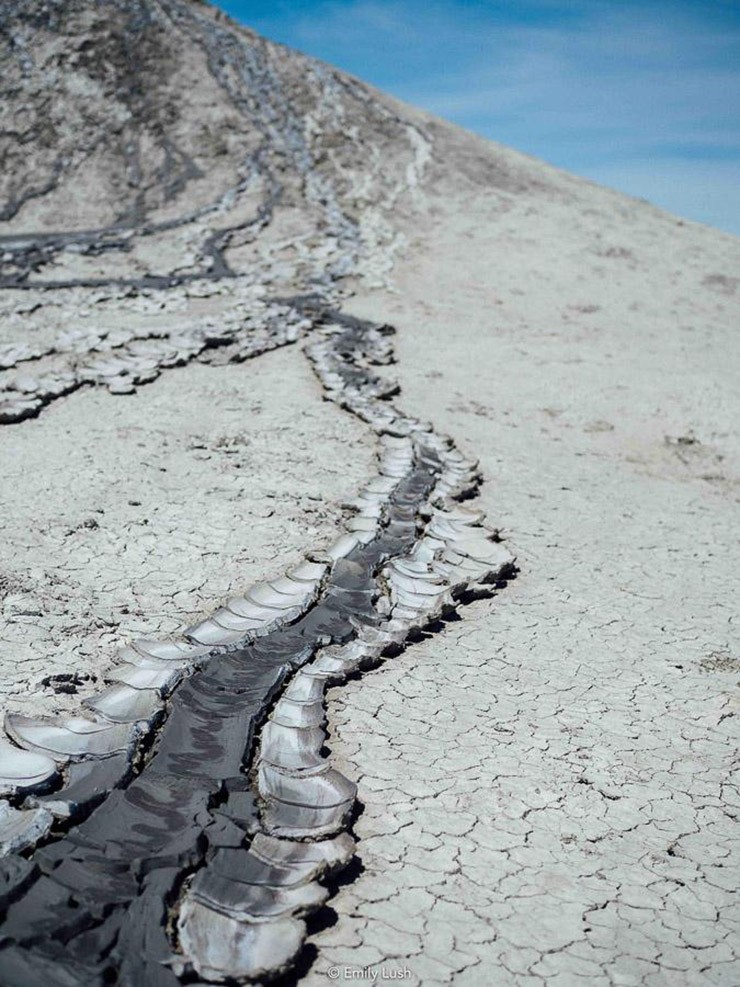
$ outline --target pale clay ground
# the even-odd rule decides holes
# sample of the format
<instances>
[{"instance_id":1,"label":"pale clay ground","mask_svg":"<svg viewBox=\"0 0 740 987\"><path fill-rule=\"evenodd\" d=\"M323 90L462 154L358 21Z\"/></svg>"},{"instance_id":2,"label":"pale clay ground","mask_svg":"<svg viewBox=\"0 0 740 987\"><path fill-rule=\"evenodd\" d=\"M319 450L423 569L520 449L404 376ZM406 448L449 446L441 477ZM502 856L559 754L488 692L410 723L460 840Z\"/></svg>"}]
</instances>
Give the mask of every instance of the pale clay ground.
<instances>
[{"instance_id":1,"label":"pale clay ground","mask_svg":"<svg viewBox=\"0 0 740 987\"><path fill-rule=\"evenodd\" d=\"M735 985L738 869L730 856L738 793L732 779L740 653L732 622L738 500L736 292L739 242L548 171L549 186L525 194L460 192L449 169L416 225L403 230L409 247L392 272L396 291L357 288L346 310L396 324L400 406L454 435L464 452L480 457L486 477L481 502L518 556L521 573L494 601L473 604L460 621L333 695L331 745L340 769L358 781L365 810L355 825L364 872L332 899L338 922L313 936L319 957L300 983L316 987L338 966L340 983L370 963L390 974L409 968L412 983L470 985ZM342 517L341 503L372 474L372 443L365 427L323 402L298 344L234 367L187 366L124 398L88 389L53 404L39 419L0 429L5 488L3 519L5 602L3 689L15 709L43 712L72 709L100 684L86 680L75 697L37 690L44 675L75 671L97 675L128 636L167 633L206 613L237 588L282 570L302 552L331 538Z\"/></svg>"},{"instance_id":2,"label":"pale clay ground","mask_svg":"<svg viewBox=\"0 0 740 987\"><path fill-rule=\"evenodd\" d=\"M298 348L285 348L240 365L212 367L194 363L169 372L125 401L96 387L52 404L40 418L0 429L0 453L5 475L2 651L15 660L1 664L0 697L7 708L44 713L79 709L80 696L101 690L94 676L111 663L115 647L134 637L154 637L176 631L211 612L216 604L264 577L278 574L310 549L331 541L342 517L341 500L351 497L373 469L373 450L360 423L319 400L320 389ZM43 677L71 672L90 676L73 696L38 688Z\"/></svg>"},{"instance_id":3,"label":"pale clay ground","mask_svg":"<svg viewBox=\"0 0 740 987\"><path fill-rule=\"evenodd\" d=\"M355 826L364 872L333 899L339 922L312 938L320 955L302 985L320 987L332 965L347 982L360 967L411 973L408 983L468 985L734 985L740 982L736 816L740 802L734 768L740 652L735 624L738 515L737 298L721 278L738 270L739 242L594 189L583 188L596 213L566 216L560 204L451 203L418 232L413 251L396 269L397 294L359 294L348 306L352 312L397 324L401 404L459 438L463 449L480 457L486 478L481 502L518 556L521 573L493 602L475 603L458 623L333 694L331 745L340 769L358 780L365 810Z\"/></svg>"}]
</instances>

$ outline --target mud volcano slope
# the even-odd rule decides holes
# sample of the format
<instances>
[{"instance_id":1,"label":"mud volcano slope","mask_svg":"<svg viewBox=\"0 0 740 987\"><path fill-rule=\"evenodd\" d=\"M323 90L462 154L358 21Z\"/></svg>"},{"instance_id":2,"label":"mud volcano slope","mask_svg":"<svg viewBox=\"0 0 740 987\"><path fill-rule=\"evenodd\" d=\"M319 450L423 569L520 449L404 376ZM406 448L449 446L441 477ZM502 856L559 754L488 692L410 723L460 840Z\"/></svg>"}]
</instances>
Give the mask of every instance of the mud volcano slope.
<instances>
[{"instance_id":1,"label":"mud volcano slope","mask_svg":"<svg viewBox=\"0 0 740 987\"><path fill-rule=\"evenodd\" d=\"M410 120L401 119L390 103L353 80L227 22L217 10L196 3L135 1L128 3L3 3L3 131L2 208L5 285L47 281L92 283L109 278L150 285L243 273L253 265L258 235L280 215L270 239L279 263L281 243L296 280L324 279L330 273L347 273L363 242L392 248L393 232L386 219L404 200L426 158L426 140ZM73 267L58 256L65 249L76 254Z\"/></svg>"},{"instance_id":2,"label":"mud volcano slope","mask_svg":"<svg viewBox=\"0 0 740 987\"><path fill-rule=\"evenodd\" d=\"M534 983L718 986L738 982L733 920L737 647L729 591L737 566L737 388L738 242L469 135L230 22L216 8L189 0L0 0L0 463L3 469L0 670L0 984L4 987L141 987L295 981L313 987L346 967L412 983L530 987Z\"/></svg>"}]
</instances>

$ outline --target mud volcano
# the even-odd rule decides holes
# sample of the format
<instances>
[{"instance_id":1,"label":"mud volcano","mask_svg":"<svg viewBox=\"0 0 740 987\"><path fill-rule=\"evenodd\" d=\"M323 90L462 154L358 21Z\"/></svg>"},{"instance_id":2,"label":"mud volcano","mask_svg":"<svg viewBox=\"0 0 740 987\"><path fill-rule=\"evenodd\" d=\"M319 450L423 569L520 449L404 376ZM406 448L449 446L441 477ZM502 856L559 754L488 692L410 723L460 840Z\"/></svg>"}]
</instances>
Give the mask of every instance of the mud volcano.
<instances>
[{"instance_id":1,"label":"mud volcano","mask_svg":"<svg viewBox=\"0 0 740 987\"><path fill-rule=\"evenodd\" d=\"M733 698L737 666L726 592L736 565L726 533L737 523L736 385L737 241L559 172L400 104L343 73L259 37L195 0L0 1L0 81L3 111L0 204L0 452L5 475L1 692L6 713L0 751L0 981L2 987L325 982L328 970L372 969L422 984L734 984L731 898Z\"/></svg>"}]
</instances>

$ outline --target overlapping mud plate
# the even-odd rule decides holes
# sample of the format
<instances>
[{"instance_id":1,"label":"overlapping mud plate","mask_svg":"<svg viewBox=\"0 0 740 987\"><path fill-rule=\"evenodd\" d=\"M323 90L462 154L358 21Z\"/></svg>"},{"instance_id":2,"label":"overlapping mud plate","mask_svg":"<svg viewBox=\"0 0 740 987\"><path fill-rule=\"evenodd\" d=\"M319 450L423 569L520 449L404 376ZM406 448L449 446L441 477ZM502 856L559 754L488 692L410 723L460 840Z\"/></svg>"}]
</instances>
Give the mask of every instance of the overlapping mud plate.
<instances>
[{"instance_id":1,"label":"overlapping mud plate","mask_svg":"<svg viewBox=\"0 0 740 987\"><path fill-rule=\"evenodd\" d=\"M388 330L332 314L317 325L306 351L329 396L368 421L380 437L378 474L353 500L346 532L282 576L255 585L173 640L134 642L118 651L102 692L86 701L87 715L53 720L7 715L0 783L9 799L0 817L0 842L8 853L1 868L5 917L0 927L0 967L8 987L51 983L105 983L114 975L122 985L172 985L195 978L214 983L267 979L293 964L306 936L305 916L321 907L328 895L327 879L350 859L354 843L348 833L357 789L327 758L326 688L398 653L408 640L456 608L467 591L502 579L511 568L511 556L484 526L482 516L457 504L476 491L478 470L426 424L395 411L372 365L389 361Z\"/></svg>"},{"instance_id":2,"label":"overlapping mud plate","mask_svg":"<svg viewBox=\"0 0 740 987\"><path fill-rule=\"evenodd\" d=\"M146 114L133 114L124 166L144 166L144 148L154 142L165 160L130 202L105 203L121 216L108 226L3 236L0 287L20 292L63 291L69 315L93 301L153 314L159 305L186 315L128 325L82 322L0 350L0 423L38 415L50 402L88 385L127 395L169 368L192 361L234 363L302 339L326 397L369 424L379 441L378 473L348 506L352 516L331 544L314 548L299 565L234 597L171 640L136 640L115 654L101 689L76 716L37 718L7 714L0 755L0 981L4 987L75 987L117 983L123 987L156 987L269 979L294 963L306 935L305 918L326 901L329 878L353 856L350 824L357 788L327 760L326 687L399 653L408 641L458 605L467 588L505 575L511 560L475 517L454 507L455 500L475 494L478 468L426 424L390 404L399 386L376 372L393 361L392 330L328 310L338 300L338 278L359 272L382 281L397 237L383 217L414 192L431 150L426 132L355 82L305 59L296 74L281 49L239 34L196 5L160 0L155 4L114 4L109 11L124 39L144 37L157 49L172 36L193 64L204 58L206 81L227 105L239 153L203 201L194 206L185 190L195 171L174 124L151 132ZM346 126L356 109L396 157L394 169L387 169L381 152L368 163L366 133ZM71 160L63 156L47 172L43 153L29 188L66 188ZM75 25L75 4L40 12L21 4L22 23ZM153 91L144 62L132 74L127 63L114 100ZM277 206L300 221L300 233L287 239L274 219ZM32 58L13 79L22 95L36 85ZM205 316L197 300L224 292L229 307L211 304ZM25 59L27 32L13 33L13 55ZM351 175L361 176L365 190L362 221ZM165 218L150 214L159 194L170 210ZM294 97L298 80L310 97L309 110ZM319 294L303 298L267 297L307 289ZM79 108L72 85L64 97L75 114ZM7 206L14 216L23 197Z\"/></svg>"}]
</instances>

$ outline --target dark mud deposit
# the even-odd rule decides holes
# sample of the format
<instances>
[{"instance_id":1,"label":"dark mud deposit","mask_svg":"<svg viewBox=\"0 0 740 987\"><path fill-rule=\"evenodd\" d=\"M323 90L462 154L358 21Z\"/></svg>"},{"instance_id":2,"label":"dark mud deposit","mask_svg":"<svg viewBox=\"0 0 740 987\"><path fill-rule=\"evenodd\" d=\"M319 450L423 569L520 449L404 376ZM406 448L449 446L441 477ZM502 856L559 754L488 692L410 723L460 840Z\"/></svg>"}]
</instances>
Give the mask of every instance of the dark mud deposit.
<instances>
[{"instance_id":1,"label":"dark mud deposit","mask_svg":"<svg viewBox=\"0 0 740 987\"><path fill-rule=\"evenodd\" d=\"M394 654L415 628L427 626L459 601L472 576L443 580L426 561L410 561L420 544L431 496L451 469L457 499L468 496L478 482L474 467L459 463L449 442L439 440L427 427L394 411L386 396L395 389L370 371L370 363L389 361L388 329L320 310L313 300L292 300L315 320L321 337L308 351L330 396L370 422L400 449L408 443L408 465L379 480L388 493L369 494L383 507L353 536L346 536L318 564L329 568L316 601L297 619L262 636L233 641L233 632L208 621L187 632L195 643L215 627L228 643L200 649L196 664L164 705L155 703L148 720L137 720L144 689L131 691L133 713L118 708L108 731L115 737L113 747L89 749L67 769L66 785L31 798L32 806L66 809L35 849L2 862L4 916L0 930L0 972L7 987L71 983L145 985L187 983L193 969L215 981L277 973L294 961L306 931L299 917L320 907L326 894L314 881L348 862L352 845L338 837L353 809L355 788L330 767L323 753L323 682L340 679L383 653ZM299 701L283 698L293 712L289 721L272 722L269 742L264 736L262 762L255 761L261 726L277 698L307 665L314 680L302 678ZM496 559L473 562L478 579L500 578L509 564L484 535L479 558L492 548ZM30 749L60 754L29 733L29 720L10 735ZM405 560L412 570L389 577L387 564ZM216 949L213 942L234 940L247 929L248 942ZM355 646L353 662L342 661L342 646ZM186 956L181 955L178 929L188 936ZM476 558L460 545L457 563ZM188 902L187 920L176 920L183 901Z\"/></svg>"}]
</instances>

